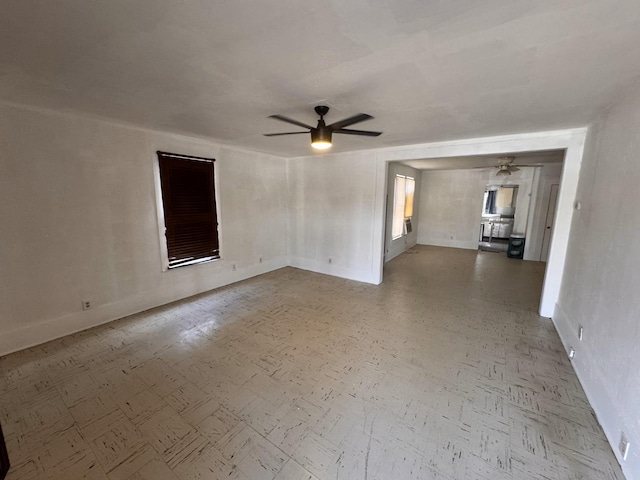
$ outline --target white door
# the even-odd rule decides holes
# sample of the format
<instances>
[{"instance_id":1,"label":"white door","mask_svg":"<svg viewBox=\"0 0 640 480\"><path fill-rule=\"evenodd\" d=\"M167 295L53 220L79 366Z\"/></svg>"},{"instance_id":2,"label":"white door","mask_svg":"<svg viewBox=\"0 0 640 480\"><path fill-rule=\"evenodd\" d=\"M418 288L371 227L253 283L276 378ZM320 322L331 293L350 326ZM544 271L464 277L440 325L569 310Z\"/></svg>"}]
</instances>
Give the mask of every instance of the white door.
<instances>
[{"instance_id":1,"label":"white door","mask_svg":"<svg viewBox=\"0 0 640 480\"><path fill-rule=\"evenodd\" d=\"M550 242L552 236L553 224L555 217L559 184L552 184L551 188L546 218L540 261L547 262L548 259Z\"/></svg>"}]
</instances>

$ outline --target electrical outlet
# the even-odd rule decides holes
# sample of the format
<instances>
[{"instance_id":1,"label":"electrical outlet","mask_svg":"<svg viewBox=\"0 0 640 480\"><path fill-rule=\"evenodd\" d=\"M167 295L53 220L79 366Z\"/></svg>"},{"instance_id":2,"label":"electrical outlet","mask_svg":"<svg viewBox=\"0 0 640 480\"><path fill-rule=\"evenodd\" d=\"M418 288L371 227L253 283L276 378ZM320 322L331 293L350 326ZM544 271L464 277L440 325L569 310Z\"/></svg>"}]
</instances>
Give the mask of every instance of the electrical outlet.
<instances>
[{"instance_id":1,"label":"electrical outlet","mask_svg":"<svg viewBox=\"0 0 640 480\"><path fill-rule=\"evenodd\" d=\"M329 257L328 262L330 264L332 264L332 259L333 258Z\"/></svg>"},{"instance_id":2,"label":"electrical outlet","mask_svg":"<svg viewBox=\"0 0 640 480\"><path fill-rule=\"evenodd\" d=\"M259 263L262 263L263 262L263 258L261 256L259 259Z\"/></svg>"},{"instance_id":3,"label":"electrical outlet","mask_svg":"<svg viewBox=\"0 0 640 480\"><path fill-rule=\"evenodd\" d=\"M571 348L570 346L568 355L570 359L573 359L575 356L575 350L572 346Z\"/></svg>"},{"instance_id":4,"label":"electrical outlet","mask_svg":"<svg viewBox=\"0 0 640 480\"><path fill-rule=\"evenodd\" d=\"M91 301L89 300L83 300L82 303L82 309L86 311L91 309Z\"/></svg>"},{"instance_id":5,"label":"electrical outlet","mask_svg":"<svg viewBox=\"0 0 640 480\"><path fill-rule=\"evenodd\" d=\"M579 325L578 333L578 337L581 342L583 339L583 329L582 325Z\"/></svg>"},{"instance_id":6,"label":"electrical outlet","mask_svg":"<svg viewBox=\"0 0 640 480\"><path fill-rule=\"evenodd\" d=\"M619 445L619 449L621 456L622 460L626 460L629 451L630 445L628 441L624 432L622 432L620 441Z\"/></svg>"},{"instance_id":7,"label":"electrical outlet","mask_svg":"<svg viewBox=\"0 0 640 480\"><path fill-rule=\"evenodd\" d=\"M233 263L232 266L232 271L236 271L237 269L237 267L235 263Z\"/></svg>"}]
</instances>

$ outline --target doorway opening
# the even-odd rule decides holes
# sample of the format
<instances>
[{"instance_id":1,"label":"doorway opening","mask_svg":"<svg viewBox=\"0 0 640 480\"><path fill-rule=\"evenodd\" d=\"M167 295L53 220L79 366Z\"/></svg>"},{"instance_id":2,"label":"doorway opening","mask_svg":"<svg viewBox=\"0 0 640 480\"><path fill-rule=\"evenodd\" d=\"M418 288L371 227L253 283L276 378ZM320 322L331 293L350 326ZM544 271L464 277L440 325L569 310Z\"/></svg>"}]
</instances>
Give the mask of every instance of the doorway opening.
<instances>
[{"instance_id":1,"label":"doorway opening","mask_svg":"<svg viewBox=\"0 0 640 480\"><path fill-rule=\"evenodd\" d=\"M497 155L479 155L387 162L387 215L392 214L393 182L398 168L412 168L411 176L416 178L414 215L412 219L412 229L416 233L414 242L407 243L408 238L404 239L401 251L389 252L389 241L385 242L385 262L406 251L413 254L413 245L424 245L496 252L516 261L546 262L552 250L555 216L554 206L558 203L566 149L508 153L513 160L513 168L506 174L496 167ZM386 237L390 236L391 218L386 218ZM542 303L545 286L537 294ZM546 272L546 265L540 266Z\"/></svg>"},{"instance_id":2,"label":"doorway opening","mask_svg":"<svg viewBox=\"0 0 640 480\"><path fill-rule=\"evenodd\" d=\"M487 185L483 196L478 249L493 252L507 252L509 245L509 240L514 230L519 185Z\"/></svg>"}]
</instances>

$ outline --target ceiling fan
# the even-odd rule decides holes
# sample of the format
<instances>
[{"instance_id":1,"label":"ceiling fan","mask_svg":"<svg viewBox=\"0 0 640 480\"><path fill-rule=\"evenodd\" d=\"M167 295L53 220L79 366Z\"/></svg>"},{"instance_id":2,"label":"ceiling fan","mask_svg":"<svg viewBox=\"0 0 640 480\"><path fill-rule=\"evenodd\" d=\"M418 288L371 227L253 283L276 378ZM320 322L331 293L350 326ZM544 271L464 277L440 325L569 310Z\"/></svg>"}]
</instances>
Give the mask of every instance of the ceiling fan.
<instances>
[{"instance_id":1,"label":"ceiling fan","mask_svg":"<svg viewBox=\"0 0 640 480\"><path fill-rule=\"evenodd\" d=\"M504 156L498 158L498 165L495 167L499 170L496 172L496 176L510 176L513 172L521 170L517 166L513 165L513 161L515 160L515 156Z\"/></svg>"},{"instance_id":2,"label":"ceiling fan","mask_svg":"<svg viewBox=\"0 0 640 480\"><path fill-rule=\"evenodd\" d=\"M287 132L281 133L263 134L268 137L277 136L311 133L311 147L322 150L330 148L332 144L332 134L343 134L378 137L383 132L347 129L345 127L374 118L367 114L361 113L334 123L329 125L326 125L323 117L328 113L330 107L323 105L315 106L315 112L320 116L316 128L293 119L280 115L271 115L269 117L307 129L307 131Z\"/></svg>"},{"instance_id":3,"label":"ceiling fan","mask_svg":"<svg viewBox=\"0 0 640 480\"><path fill-rule=\"evenodd\" d=\"M497 169L496 176L510 176L512 173L520 170L517 165L513 165L513 163L516 158L515 156L503 156L497 158L499 164L493 167ZM539 165L518 165L521 167L533 167ZM477 168L492 168L490 167L474 167Z\"/></svg>"}]
</instances>

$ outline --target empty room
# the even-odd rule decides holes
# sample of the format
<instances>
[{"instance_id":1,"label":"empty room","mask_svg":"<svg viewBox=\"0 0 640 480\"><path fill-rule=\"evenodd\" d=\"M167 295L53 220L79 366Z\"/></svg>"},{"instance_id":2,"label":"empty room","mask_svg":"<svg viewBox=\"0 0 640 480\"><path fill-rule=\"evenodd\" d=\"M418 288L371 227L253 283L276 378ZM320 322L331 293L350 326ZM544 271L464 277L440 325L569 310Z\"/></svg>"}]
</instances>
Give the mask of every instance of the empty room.
<instances>
[{"instance_id":1,"label":"empty room","mask_svg":"<svg viewBox=\"0 0 640 480\"><path fill-rule=\"evenodd\" d=\"M295 2L10 0L3 2L0 35L0 479L190 480L201 479L268 480L640 480L640 253L640 160L640 5L637 1L443 1Z\"/></svg>"}]
</instances>

